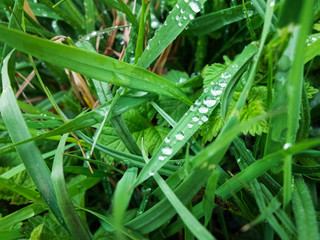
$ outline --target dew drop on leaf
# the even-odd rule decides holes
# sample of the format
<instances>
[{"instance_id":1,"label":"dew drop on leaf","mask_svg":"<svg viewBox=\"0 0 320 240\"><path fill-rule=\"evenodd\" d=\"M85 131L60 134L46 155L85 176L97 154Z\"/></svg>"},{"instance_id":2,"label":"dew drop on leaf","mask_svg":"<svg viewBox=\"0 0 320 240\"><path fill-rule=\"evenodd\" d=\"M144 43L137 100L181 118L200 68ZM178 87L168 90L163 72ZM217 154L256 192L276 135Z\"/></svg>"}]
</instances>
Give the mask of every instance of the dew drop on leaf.
<instances>
[{"instance_id":1,"label":"dew drop on leaf","mask_svg":"<svg viewBox=\"0 0 320 240\"><path fill-rule=\"evenodd\" d=\"M164 155L168 155L167 156L172 154L172 149L168 146L166 146L161 149L163 150L161 150Z\"/></svg>"}]
</instances>

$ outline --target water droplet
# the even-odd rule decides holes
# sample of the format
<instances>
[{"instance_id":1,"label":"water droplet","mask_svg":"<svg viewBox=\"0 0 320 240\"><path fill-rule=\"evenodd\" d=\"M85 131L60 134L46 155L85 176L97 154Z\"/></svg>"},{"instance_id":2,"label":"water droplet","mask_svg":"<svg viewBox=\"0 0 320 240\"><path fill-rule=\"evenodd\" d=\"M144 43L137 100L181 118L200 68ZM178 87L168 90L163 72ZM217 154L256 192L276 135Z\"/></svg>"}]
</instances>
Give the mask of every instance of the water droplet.
<instances>
[{"instance_id":1,"label":"water droplet","mask_svg":"<svg viewBox=\"0 0 320 240\"><path fill-rule=\"evenodd\" d=\"M190 2L189 5L192 10L196 13L198 13L200 11L200 7L199 7L198 3L194 2Z\"/></svg>"},{"instance_id":2,"label":"water droplet","mask_svg":"<svg viewBox=\"0 0 320 240\"><path fill-rule=\"evenodd\" d=\"M163 150L161 150L164 155L168 155L167 156L172 154L172 149L168 146L166 146L161 149Z\"/></svg>"},{"instance_id":3,"label":"water droplet","mask_svg":"<svg viewBox=\"0 0 320 240\"><path fill-rule=\"evenodd\" d=\"M200 105L201 103L199 99L198 98L195 102L195 105Z\"/></svg>"},{"instance_id":4,"label":"water droplet","mask_svg":"<svg viewBox=\"0 0 320 240\"><path fill-rule=\"evenodd\" d=\"M165 143L170 143L170 140L167 136L164 140Z\"/></svg>"},{"instance_id":5,"label":"water droplet","mask_svg":"<svg viewBox=\"0 0 320 240\"><path fill-rule=\"evenodd\" d=\"M184 2L188 3L190 1L188 0L184 0Z\"/></svg>"},{"instance_id":6,"label":"water droplet","mask_svg":"<svg viewBox=\"0 0 320 240\"><path fill-rule=\"evenodd\" d=\"M208 108L204 106L202 106L199 108L199 112L203 114L208 112Z\"/></svg>"},{"instance_id":7,"label":"water droplet","mask_svg":"<svg viewBox=\"0 0 320 240\"><path fill-rule=\"evenodd\" d=\"M177 3L176 6L175 4L176 8L178 8L179 10L179 5Z\"/></svg>"},{"instance_id":8,"label":"water droplet","mask_svg":"<svg viewBox=\"0 0 320 240\"><path fill-rule=\"evenodd\" d=\"M193 124L189 123L187 126L188 128L192 128L193 126Z\"/></svg>"},{"instance_id":9,"label":"water droplet","mask_svg":"<svg viewBox=\"0 0 320 240\"><path fill-rule=\"evenodd\" d=\"M274 7L275 5L275 1L271 1L270 3L270 7Z\"/></svg>"},{"instance_id":10,"label":"water droplet","mask_svg":"<svg viewBox=\"0 0 320 240\"><path fill-rule=\"evenodd\" d=\"M204 93L207 93L209 89L207 88L205 88L204 91Z\"/></svg>"},{"instance_id":11,"label":"water droplet","mask_svg":"<svg viewBox=\"0 0 320 240\"><path fill-rule=\"evenodd\" d=\"M180 20L180 16L177 15L175 19L178 21Z\"/></svg>"},{"instance_id":12,"label":"water droplet","mask_svg":"<svg viewBox=\"0 0 320 240\"><path fill-rule=\"evenodd\" d=\"M164 161L166 157L164 156L160 156L159 155L158 160L163 161Z\"/></svg>"},{"instance_id":13,"label":"water droplet","mask_svg":"<svg viewBox=\"0 0 320 240\"><path fill-rule=\"evenodd\" d=\"M185 16L182 18L185 20L187 20L187 17Z\"/></svg>"},{"instance_id":14,"label":"water droplet","mask_svg":"<svg viewBox=\"0 0 320 240\"><path fill-rule=\"evenodd\" d=\"M165 26L167 26L167 22L165 20L164 25Z\"/></svg>"},{"instance_id":15,"label":"water droplet","mask_svg":"<svg viewBox=\"0 0 320 240\"><path fill-rule=\"evenodd\" d=\"M217 90L212 89L211 92L213 96L220 96L222 94L222 90L217 89Z\"/></svg>"},{"instance_id":16,"label":"water droplet","mask_svg":"<svg viewBox=\"0 0 320 240\"><path fill-rule=\"evenodd\" d=\"M231 74L227 72L225 72L221 74L221 78L224 79L226 79L231 78Z\"/></svg>"},{"instance_id":17,"label":"water droplet","mask_svg":"<svg viewBox=\"0 0 320 240\"><path fill-rule=\"evenodd\" d=\"M48 16L47 13L43 13L42 15L43 17L47 17Z\"/></svg>"},{"instance_id":18,"label":"water droplet","mask_svg":"<svg viewBox=\"0 0 320 240\"><path fill-rule=\"evenodd\" d=\"M180 11L181 15L182 14L185 12L182 8Z\"/></svg>"},{"instance_id":19,"label":"water droplet","mask_svg":"<svg viewBox=\"0 0 320 240\"><path fill-rule=\"evenodd\" d=\"M194 19L194 15L193 14L189 14L189 19L192 20Z\"/></svg>"},{"instance_id":20,"label":"water droplet","mask_svg":"<svg viewBox=\"0 0 320 240\"><path fill-rule=\"evenodd\" d=\"M196 110L196 106L194 105L193 104L190 108L190 111L195 111Z\"/></svg>"},{"instance_id":21,"label":"water droplet","mask_svg":"<svg viewBox=\"0 0 320 240\"><path fill-rule=\"evenodd\" d=\"M155 173L150 171L149 174L149 176L154 176Z\"/></svg>"},{"instance_id":22,"label":"water droplet","mask_svg":"<svg viewBox=\"0 0 320 240\"><path fill-rule=\"evenodd\" d=\"M228 84L224 82L220 82L219 85L223 88L225 88L227 85Z\"/></svg>"},{"instance_id":23,"label":"water droplet","mask_svg":"<svg viewBox=\"0 0 320 240\"><path fill-rule=\"evenodd\" d=\"M147 45L146 48L146 50L149 50L150 49L150 45Z\"/></svg>"},{"instance_id":24,"label":"water droplet","mask_svg":"<svg viewBox=\"0 0 320 240\"><path fill-rule=\"evenodd\" d=\"M184 138L184 134L181 132L180 132L176 134L175 138L178 140L183 140Z\"/></svg>"},{"instance_id":25,"label":"water droplet","mask_svg":"<svg viewBox=\"0 0 320 240\"><path fill-rule=\"evenodd\" d=\"M286 143L283 147L284 150L286 150L292 146L292 144L290 143Z\"/></svg>"},{"instance_id":26,"label":"water droplet","mask_svg":"<svg viewBox=\"0 0 320 240\"><path fill-rule=\"evenodd\" d=\"M204 122L207 122L208 121L208 117L206 116L204 116L200 119Z\"/></svg>"},{"instance_id":27,"label":"water droplet","mask_svg":"<svg viewBox=\"0 0 320 240\"><path fill-rule=\"evenodd\" d=\"M182 77L180 77L179 82L179 83L183 83L186 82L187 79Z\"/></svg>"},{"instance_id":28,"label":"water droplet","mask_svg":"<svg viewBox=\"0 0 320 240\"><path fill-rule=\"evenodd\" d=\"M193 116L195 117L192 117L192 121L195 122L199 121L199 118L197 116Z\"/></svg>"},{"instance_id":29,"label":"water droplet","mask_svg":"<svg viewBox=\"0 0 320 240\"><path fill-rule=\"evenodd\" d=\"M209 96L205 98L203 103L208 107L211 107L215 105L216 104L216 100Z\"/></svg>"},{"instance_id":30,"label":"water droplet","mask_svg":"<svg viewBox=\"0 0 320 240\"><path fill-rule=\"evenodd\" d=\"M182 23L180 22L179 21L178 26L182 26Z\"/></svg>"},{"instance_id":31,"label":"water droplet","mask_svg":"<svg viewBox=\"0 0 320 240\"><path fill-rule=\"evenodd\" d=\"M203 123L204 122L200 121L199 120L198 125L202 125Z\"/></svg>"}]
</instances>

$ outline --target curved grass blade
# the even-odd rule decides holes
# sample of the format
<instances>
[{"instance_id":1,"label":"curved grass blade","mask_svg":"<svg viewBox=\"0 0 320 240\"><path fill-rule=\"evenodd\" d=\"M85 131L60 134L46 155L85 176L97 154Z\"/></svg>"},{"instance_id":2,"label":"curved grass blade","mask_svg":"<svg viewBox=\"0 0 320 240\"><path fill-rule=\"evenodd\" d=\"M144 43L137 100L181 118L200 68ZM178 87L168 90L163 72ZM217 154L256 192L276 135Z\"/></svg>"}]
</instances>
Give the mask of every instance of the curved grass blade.
<instances>
[{"instance_id":1,"label":"curved grass blade","mask_svg":"<svg viewBox=\"0 0 320 240\"><path fill-rule=\"evenodd\" d=\"M90 213L95 216L107 223L115 228L117 227L114 224L114 218L113 220L112 216L106 216L90 210L84 208L78 207L79 209L87 212ZM148 239L142 236L142 235L135 231L133 231L130 229L123 227L119 229L122 233L134 240L146 240Z\"/></svg>"},{"instance_id":2,"label":"curved grass blade","mask_svg":"<svg viewBox=\"0 0 320 240\"><path fill-rule=\"evenodd\" d=\"M61 139L60 143L59 143L53 163L51 177L53 184L57 197L58 202L62 215L69 230L72 236L77 239L81 239L86 240L93 239L89 231L80 217L80 216L75 210L72 201L68 192L64 177L63 170L63 154L66 141L68 134L65 134Z\"/></svg>"},{"instance_id":3,"label":"curved grass blade","mask_svg":"<svg viewBox=\"0 0 320 240\"><path fill-rule=\"evenodd\" d=\"M297 228L298 235L298 239L304 240L313 239L319 239L318 224L316 218L315 210L312 201L310 193L307 186L304 181L302 176L295 178L295 188L293 194L293 211L295 216Z\"/></svg>"},{"instance_id":4,"label":"curved grass blade","mask_svg":"<svg viewBox=\"0 0 320 240\"><path fill-rule=\"evenodd\" d=\"M46 40L14 30L8 29L4 27L0 26L0 40L18 49L34 56L40 59L79 73L91 78L113 84L144 91L151 92L176 98L190 105L192 104L183 91L170 81L144 69L115 59L91 52Z\"/></svg>"},{"instance_id":5,"label":"curved grass blade","mask_svg":"<svg viewBox=\"0 0 320 240\"><path fill-rule=\"evenodd\" d=\"M233 177L226 182L216 190L216 194L220 196L224 201L233 196L233 194L237 192L243 188L243 183L248 183L260 176L275 166L281 164L284 155L289 154L296 154L302 151L320 145L320 138L299 143L285 150L281 150L275 153L269 155L257 161L244 170ZM167 200L163 200L144 213L127 223L126 226L145 234L153 231L165 223L174 216L175 212L173 208L169 205ZM200 190L213 170L206 167L201 168L196 168L174 192L179 199L185 204L192 199L194 195ZM204 158L209 159L216 156L209 154L211 155L196 155L195 160ZM211 144L205 150L209 153L217 147ZM203 212L200 202L198 208L201 212L196 216L203 217ZM197 208L197 204L196 206L193 208ZM241 131L237 128L239 132Z\"/></svg>"},{"instance_id":6,"label":"curved grass blade","mask_svg":"<svg viewBox=\"0 0 320 240\"><path fill-rule=\"evenodd\" d=\"M209 88L204 90L204 92L200 97L170 132L164 142L160 146L159 150L153 155L150 161L141 171L137 180L134 185L136 186L144 181L157 171L178 152L199 128L204 122L208 121L209 116L218 103L228 83L233 79L239 77L244 70L245 67L257 51L257 47L251 43L244 49L242 53L226 71L222 74L220 79L212 84Z\"/></svg>"},{"instance_id":7,"label":"curved grass blade","mask_svg":"<svg viewBox=\"0 0 320 240\"><path fill-rule=\"evenodd\" d=\"M163 193L168 200L179 215L182 220L188 228L197 238L201 240L211 239L211 240L215 239L207 230L204 226L200 224L198 220L195 218L174 193L172 190L157 172L156 174L155 172L154 176L153 176ZM148 164L149 160L145 151L143 147L143 141L141 145L142 147L142 154L145 161Z\"/></svg>"},{"instance_id":8,"label":"curved grass blade","mask_svg":"<svg viewBox=\"0 0 320 240\"><path fill-rule=\"evenodd\" d=\"M56 196L50 176L50 171L43 159L35 142L30 142L16 147L18 153L29 174L43 198L55 215L60 223L64 225L63 219L59 208ZM4 60L2 71L2 81L3 91L0 100L0 108L3 120L9 133L13 143L17 143L32 138L20 111L13 91L10 85L9 72L14 73L10 62L10 58L13 53L12 51Z\"/></svg>"},{"instance_id":9,"label":"curved grass blade","mask_svg":"<svg viewBox=\"0 0 320 240\"><path fill-rule=\"evenodd\" d=\"M229 8L218 11L201 16L195 19L189 24L188 29L183 33L190 35L195 35L195 36L207 34L211 32L215 31L235 22L242 21L240 20L246 19L246 15L243 11L243 5L238 6ZM246 5L249 18L255 14L254 7L248 4Z\"/></svg>"},{"instance_id":10,"label":"curved grass blade","mask_svg":"<svg viewBox=\"0 0 320 240\"><path fill-rule=\"evenodd\" d=\"M144 68L146 68L168 47L171 42L175 40L177 36L181 33L198 12L199 12L206 0L192 0L188 1L179 1L172 10L168 16L165 22L154 37L150 41L138 62L137 61L137 66Z\"/></svg>"},{"instance_id":11,"label":"curved grass blade","mask_svg":"<svg viewBox=\"0 0 320 240\"><path fill-rule=\"evenodd\" d=\"M134 167L134 168L127 169L120 181L118 183L113 196L113 205L114 223L116 227L117 230L122 228L121 227L122 221L126 210L130 202L133 193L133 189L128 191L133 181L136 179L137 175L138 169ZM122 239L121 232L118 231L117 236L118 239Z\"/></svg>"}]
</instances>

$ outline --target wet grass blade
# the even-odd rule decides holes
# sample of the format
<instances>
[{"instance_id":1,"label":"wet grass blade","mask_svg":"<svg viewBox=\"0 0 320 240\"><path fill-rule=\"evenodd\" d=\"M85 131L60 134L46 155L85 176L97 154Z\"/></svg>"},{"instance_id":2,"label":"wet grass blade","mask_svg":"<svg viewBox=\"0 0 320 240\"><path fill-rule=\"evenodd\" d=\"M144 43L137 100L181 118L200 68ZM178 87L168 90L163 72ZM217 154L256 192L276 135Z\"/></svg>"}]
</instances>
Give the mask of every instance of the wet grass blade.
<instances>
[{"instance_id":1,"label":"wet grass blade","mask_svg":"<svg viewBox=\"0 0 320 240\"><path fill-rule=\"evenodd\" d=\"M154 37L150 41L138 62L137 61L137 66L144 68L146 68L168 47L171 42L175 40L178 35L182 32L189 23L201 9L206 0L199 0L197 1L192 0L188 1L179 1L171 11L167 18L165 22Z\"/></svg>"},{"instance_id":2,"label":"wet grass blade","mask_svg":"<svg viewBox=\"0 0 320 240\"><path fill-rule=\"evenodd\" d=\"M79 73L91 78L113 84L135 89L173 97L179 99L187 104L191 104L190 100L186 97L185 93L172 82L142 68L125 63L118 60L95 53L72 47L56 43L26 34L0 26L0 40L16 48L40 59Z\"/></svg>"},{"instance_id":3,"label":"wet grass blade","mask_svg":"<svg viewBox=\"0 0 320 240\"><path fill-rule=\"evenodd\" d=\"M50 176L50 171L43 159L35 142L30 142L16 147L17 152L18 152L25 167L36 186L42 197L49 207L53 212L61 224L63 224L62 216L58 204L56 196ZM12 89L10 83L9 73L13 74L14 70L10 62L10 58L13 53L12 51L5 59L2 70L2 81L3 91L0 100L0 107L2 116L13 143L20 142L31 138L30 133L22 116Z\"/></svg>"},{"instance_id":4,"label":"wet grass blade","mask_svg":"<svg viewBox=\"0 0 320 240\"><path fill-rule=\"evenodd\" d=\"M63 168L63 154L66 141L68 134L64 134L58 146L57 151L53 163L51 176L60 209L65 222L72 236L78 239L93 239L89 231L83 221L75 210L72 201L68 192L64 177Z\"/></svg>"},{"instance_id":5,"label":"wet grass blade","mask_svg":"<svg viewBox=\"0 0 320 240\"><path fill-rule=\"evenodd\" d=\"M211 239L211 240L215 239L208 231L190 212L177 197L172 190L166 183L158 173L155 173L153 176L163 193L168 200L179 215L181 219L188 228L198 239L203 240ZM147 164L149 160L145 151L144 150L143 145L143 141L141 145L142 147L142 153L143 157Z\"/></svg>"},{"instance_id":6,"label":"wet grass blade","mask_svg":"<svg viewBox=\"0 0 320 240\"><path fill-rule=\"evenodd\" d=\"M228 83L234 78L239 78L248 63L257 51L256 45L250 44L244 50L240 56L227 69L216 82L213 82L210 88L205 89L203 94L200 97L170 132L164 142L160 146L157 152L152 157L150 161L141 171L135 185L136 186L146 180L153 173L157 171L177 153L200 127L204 122L208 121L208 117L216 106L217 106L221 97Z\"/></svg>"},{"instance_id":7,"label":"wet grass blade","mask_svg":"<svg viewBox=\"0 0 320 240\"><path fill-rule=\"evenodd\" d=\"M207 34L213 32L235 22L239 22L241 20L246 19L246 15L243 11L243 7L244 6L240 5L235 7L225 9L204 15L199 17L195 19L189 24L188 29L184 33L188 35L196 35L194 36ZM253 16L255 14L255 10L253 6L248 4L246 5L249 17Z\"/></svg>"},{"instance_id":8,"label":"wet grass blade","mask_svg":"<svg viewBox=\"0 0 320 240\"><path fill-rule=\"evenodd\" d=\"M113 205L114 223L116 227L116 230L121 229L122 223L124 216L126 210L129 205L133 192L133 190L128 190L130 187L133 181L136 179L137 175L138 169L134 167L135 168L129 168L124 174L121 179L118 183L113 196ZM120 232L117 233L118 239L122 239L124 237L122 237Z\"/></svg>"}]
</instances>

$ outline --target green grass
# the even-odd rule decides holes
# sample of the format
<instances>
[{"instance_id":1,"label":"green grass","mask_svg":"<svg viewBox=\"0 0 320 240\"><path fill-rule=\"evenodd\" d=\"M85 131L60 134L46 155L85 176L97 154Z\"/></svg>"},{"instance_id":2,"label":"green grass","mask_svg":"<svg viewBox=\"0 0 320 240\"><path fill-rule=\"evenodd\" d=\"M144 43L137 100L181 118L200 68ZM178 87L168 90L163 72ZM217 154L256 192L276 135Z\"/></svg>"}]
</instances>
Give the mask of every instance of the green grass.
<instances>
[{"instance_id":1,"label":"green grass","mask_svg":"<svg viewBox=\"0 0 320 240\"><path fill-rule=\"evenodd\" d=\"M320 171L319 100L320 0L297 1L281 0L188 0L120 1L112 0L96 1L88 0L50 1L46 0L28 1L29 8L22 0L6 0L0 2L1 95L0 100L0 239L264 239L319 239L319 204L318 198Z\"/></svg>"}]
</instances>

